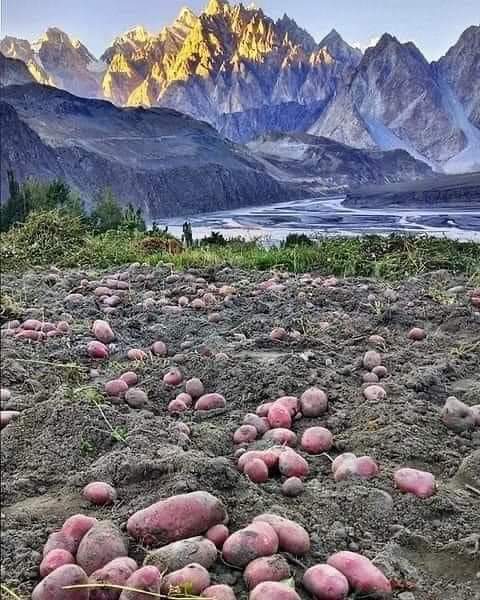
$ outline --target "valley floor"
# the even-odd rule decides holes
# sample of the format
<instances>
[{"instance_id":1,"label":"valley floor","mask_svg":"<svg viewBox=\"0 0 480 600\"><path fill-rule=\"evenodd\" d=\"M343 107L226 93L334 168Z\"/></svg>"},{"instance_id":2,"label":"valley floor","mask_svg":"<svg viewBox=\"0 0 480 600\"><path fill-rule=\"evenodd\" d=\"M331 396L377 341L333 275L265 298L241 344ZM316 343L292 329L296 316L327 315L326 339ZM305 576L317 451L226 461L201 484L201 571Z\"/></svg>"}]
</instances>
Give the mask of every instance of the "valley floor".
<instances>
[{"instance_id":1,"label":"valley floor","mask_svg":"<svg viewBox=\"0 0 480 600\"><path fill-rule=\"evenodd\" d=\"M300 522L310 533L313 549L300 561L288 557L301 599L310 599L300 582L305 567L322 562L334 551L349 549L372 558L392 582L398 600L479 600L480 430L457 434L447 429L439 417L440 408L450 394L471 405L480 404L480 314L469 301L476 278L442 271L419 275L391 284L368 278L349 278L330 281L314 272L311 279L288 273L276 275L277 286L270 292L259 285L273 274L213 267L176 273L170 266L129 266L116 271L50 269L3 276L2 295L11 301L2 304L2 320L36 318L45 321L68 320L71 332L36 345L2 332L2 387L11 390L11 399L3 401L2 409L21 412L2 432L2 581L25 600L38 580L40 553L49 533L71 515L82 512L123 526L131 513L167 496L204 489L221 498L230 512L230 530L235 531L261 512L276 512ZM335 435L331 458L346 451L375 457L381 473L370 481L351 480L334 483L328 456L306 456L310 469L303 494L296 498L282 496L279 477L257 486L236 469L232 434L249 412L283 394L300 394L313 384L328 392L329 410L322 418L298 420L292 427L299 436L309 426L323 425ZM188 412L177 418L165 409L180 390L163 385L163 374L174 365L187 377L200 376L208 391L223 393L228 408L204 415ZM362 397L362 359L373 333L385 339L377 348L389 373L383 382L387 398L374 403ZM439 485L435 496L426 500L402 493L393 486L392 472L403 465L433 472ZM141 409L130 408L124 401L109 401L103 394L104 383L131 369L138 373L149 402ZM93 320L107 317L117 337L107 361L93 361L85 355ZM93 508L81 498L82 486L94 480L109 481L118 489L119 499L112 507ZM93 292L97 285L120 275L129 285L118 307L107 312ZM213 580L233 586L240 600L247 599L241 573L218 560L211 572ZM210 284L216 299L208 310L174 309L180 296L194 297ZM147 348L156 340L163 340L169 349L167 358L153 357L133 363L125 358L129 348ZM426 340L414 343L405 336L412 326L426 328ZM281 325L291 334L285 341L273 343L269 332ZM145 550L131 543L130 554L141 563ZM176 425L181 420L190 426L191 436L182 435ZM228 299L218 293L223 284L236 288ZM219 315L217 323L207 318L212 312Z\"/></svg>"}]
</instances>

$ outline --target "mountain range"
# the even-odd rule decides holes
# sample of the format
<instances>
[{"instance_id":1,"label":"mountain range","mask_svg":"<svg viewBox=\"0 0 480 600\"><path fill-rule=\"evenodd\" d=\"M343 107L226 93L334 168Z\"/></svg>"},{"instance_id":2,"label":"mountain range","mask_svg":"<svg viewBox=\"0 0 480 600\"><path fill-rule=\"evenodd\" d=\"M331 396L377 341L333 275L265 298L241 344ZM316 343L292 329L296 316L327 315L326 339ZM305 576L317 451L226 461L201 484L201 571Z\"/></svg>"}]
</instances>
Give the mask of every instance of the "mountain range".
<instances>
[{"instance_id":1,"label":"mountain range","mask_svg":"<svg viewBox=\"0 0 480 600\"><path fill-rule=\"evenodd\" d=\"M186 8L182 10L173 24L154 34L139 26L117 37L98 60L82 43L56 28L50 28L36 43L8 36L0 42L0 50L5 56L22 60L38 83L56 86L79 96L106 99L121 107L161 107L173 109L210 124L232 142L246 143L272 133L314 135L367 151L401 149L438 171L459 172L480 169L480 26L474 25L466 30L455 45L437 62L429 63L413 42L402 43L390 34L383 35L377 44L363 53L346 43L335 29L319 42L287 16L277 20L270 19L261 9L230 4L225 0L211 0L199 15Z\"/></svg>"}]
</instances>

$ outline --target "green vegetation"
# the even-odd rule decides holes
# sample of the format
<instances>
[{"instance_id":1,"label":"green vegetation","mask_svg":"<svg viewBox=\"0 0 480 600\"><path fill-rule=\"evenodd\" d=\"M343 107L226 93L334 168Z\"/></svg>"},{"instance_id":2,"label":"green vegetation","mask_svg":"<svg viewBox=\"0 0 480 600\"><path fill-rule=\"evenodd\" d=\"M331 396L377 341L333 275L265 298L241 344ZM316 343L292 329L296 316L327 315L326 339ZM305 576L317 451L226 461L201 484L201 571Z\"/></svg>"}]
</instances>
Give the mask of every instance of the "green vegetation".
<instances>
[{"instance_id":1,"label":"green vegetation","mask_svg":"<svg viewBox=\"0 0 480 600\"><path fill-rule=\"evenodd\" d=\"M302 234L292 234L278 247L268 248L260 242L248 242L242 239L226 240L221 234L214 232L208 237L196 242L191 239L191 230L187 222L184 227L187 248L175 254L168 254L166 240L173 239L166 228L161 230L157 225L148 233L140 211L131 206L122 209L110 190L105 190L99 195L91 215L86 214L80 199L73 194L67 185L58 180L46 185L29 181L20 186L9 173L10 199L1 210L2 232L0 247L1 270L6 271L20 271L43 266L108 268L134 262L152 265L168 262L177 268L229 266L257 270L283 269L293 272L315 271L343 276L372 276L387 279L397 279L429 271L441 269L465 273L480 280L480 245L473 242L465 243L444 239L395 235L385 236L343 237L312 239Z\"/></svg>"}]
</instances>

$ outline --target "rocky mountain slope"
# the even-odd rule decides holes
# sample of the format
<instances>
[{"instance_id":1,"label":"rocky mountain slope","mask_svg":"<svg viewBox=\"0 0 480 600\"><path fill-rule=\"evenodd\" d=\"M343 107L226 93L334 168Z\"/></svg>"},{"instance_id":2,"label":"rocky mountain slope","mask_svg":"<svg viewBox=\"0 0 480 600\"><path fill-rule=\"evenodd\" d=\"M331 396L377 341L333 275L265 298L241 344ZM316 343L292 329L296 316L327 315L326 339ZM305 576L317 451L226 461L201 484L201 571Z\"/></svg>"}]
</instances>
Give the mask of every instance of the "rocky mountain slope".
<instances>
[{"instance_id":1,"label":"rocky mountain slope","mask_svg":"<svg viewBox=\"0 0 480 600\"><path fill-rule=\"evenodd\" d=\"M480 169L480 26L471 26L439 62L430 64L412 42L403 44L387 33L364 54L347 44L335 29L318 43L288 15L275 21L256 8L230 4L225 0L210 0L199 16L185 7L172 25L154 34L139 26L117 37L98 61L79 41L71 39L57 28L51 28L35 45L9 36L0 42L0 51L8 56L23 59L38 82L52 84L79 95L104 98L122 106L162 106L174 109L210 123L225 136L237 142L247 142L270 132L307 132L366 149L405 149L413 156L426 160L437 170L459 171Z\"/></svg>"}]
</instances>

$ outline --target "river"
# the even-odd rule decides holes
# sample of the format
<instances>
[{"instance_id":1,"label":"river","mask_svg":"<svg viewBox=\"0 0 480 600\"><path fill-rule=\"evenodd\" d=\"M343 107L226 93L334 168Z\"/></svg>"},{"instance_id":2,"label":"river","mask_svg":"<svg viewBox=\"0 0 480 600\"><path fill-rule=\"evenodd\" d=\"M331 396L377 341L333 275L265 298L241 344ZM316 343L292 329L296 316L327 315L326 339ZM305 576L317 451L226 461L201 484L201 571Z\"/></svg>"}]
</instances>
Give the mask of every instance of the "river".
<instances>
[{"instance_id":1,"label":"river","mask_svg":"<svg viewBox=\"0 0 480 600\"><path fill-rule=\"evenodd\" d=\"M287 237L288 233L304 233L310 236L342 235L386 234L397 232L443 236L454 239L480 241L480 205L468 209L442 208L437 207L433 210L392 208L376 209L356 209L343 206L344 196L326 198L324 197L258 207L252 207L174 218L162 221L162 225L167 224L171 233L181 236L183 221L191 222L194 239L198 239L207 236L213 231L219 232L227 238L240 236L248 240L260 238L266 243L276 244Z\"/></svg>"}]
</instances>

